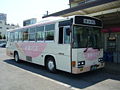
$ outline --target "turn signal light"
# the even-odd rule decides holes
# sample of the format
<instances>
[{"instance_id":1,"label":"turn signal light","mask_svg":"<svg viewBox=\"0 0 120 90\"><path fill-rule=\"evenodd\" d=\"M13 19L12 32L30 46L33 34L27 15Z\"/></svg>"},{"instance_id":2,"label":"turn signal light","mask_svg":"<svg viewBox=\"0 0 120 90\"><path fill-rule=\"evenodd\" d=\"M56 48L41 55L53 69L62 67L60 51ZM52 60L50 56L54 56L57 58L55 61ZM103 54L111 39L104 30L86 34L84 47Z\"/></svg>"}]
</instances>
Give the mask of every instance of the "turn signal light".
<instances>
[{"instance_id":1,"label":"turn signal light","mask_svg":"<svg viewBox=\"0 0 120 90\"><path fill-rule=\"evenodd\" d=\"M76 61L72 61L72 67L75 67L76 65Z\"/></svg>"}]
</instances>

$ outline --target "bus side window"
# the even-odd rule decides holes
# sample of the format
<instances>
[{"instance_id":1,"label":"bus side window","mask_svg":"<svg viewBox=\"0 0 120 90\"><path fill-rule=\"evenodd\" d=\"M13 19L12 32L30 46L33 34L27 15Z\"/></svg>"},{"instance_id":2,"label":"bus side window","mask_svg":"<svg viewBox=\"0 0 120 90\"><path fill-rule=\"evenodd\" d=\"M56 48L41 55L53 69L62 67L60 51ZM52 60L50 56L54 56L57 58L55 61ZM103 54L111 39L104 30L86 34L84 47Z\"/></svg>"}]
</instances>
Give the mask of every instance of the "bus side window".
<instances>
[{"instance_id":1,"label":"bus side window","mask_svg":"<svg viewBox=\"0 0 120 90\"><path fill-rule=\"evenodd\" d=\"M18 41L18 32L15 32L15 41Z\"/></svg>"},{"instance_id":2,"label":"bus side window","mask_svg":"<svg viewBox=\"0 0 120 90\"><path fill-rule=\"evenodd\" d=\"M25 29L23 32L23 41L27 41L28 39L28 29Z\"/></svg>"},{"instance_id":3,"label":"bus side window","mask_svg":"<svg viewBox=\"0 0 120 90\"><path fill-rule=\"evenodd\" d=\"M13 42L14 42L14 36L15 38L14 33L15 32L11 32L10 35L10 41Z\"/></svg>"},{"instance_id":4,"label":"bus side window","mask_svg":"<svg viewBox=\"0 0 120 90\"><path fill-rule=\"evenodd\" d=\"M19 41L22 41L22 36L23 38L22 33L23 35L22 31L19 31L18 36L19 37Z\"/></svg>"},{"instance_id":5,"label":"bus side window","mask_svg":"<svg viewBox=\"0 0 120 90\"><path fill-rule=\"evenodd\" d=\"M59 44L63 44L63 27L60 27L59 30L59 41L58 42Z\"/></svg>"},{"instance_id":6,"label":"bus side window","mask_svg":"<svg viewBox=\"0 0 120 90\"><path fill-rule=\"evenodd\" d=\"M55 26L55 24L48 24L50 25L46 25L45 28L45 40L48 41L53 41L54 39Z\"/></svg>"},{"instance_id":7,"label":"bus side window","mask_svg":"<svg viewBox=\"0 0 120 90\"><path fill-rule=\"evenodd\" d=\"M44 39L44 26L39 26L37 27L36 28L36 40L39 41L43 41Z\"/></svg>"},{"instance_id":8,"label":"bus side window","mask_svg":"<svg viewBox=\"0 0 120 90\"><path fill-rule=\"evenodd\" d=\"M36 29L37 28L33 27L29 29L29 41L35 41L36 37L35 31L36 33Z\"/></svg>"},{"instance_id":9,"label":"bus side window","mask_svg":"<svg viewBox=\"0 0 120 90\"><path fill-rule=\"evenodd\" d=\"M10 32L8 32L7 35L7 41L10 41Z\"/></svg>"}]
</instances>

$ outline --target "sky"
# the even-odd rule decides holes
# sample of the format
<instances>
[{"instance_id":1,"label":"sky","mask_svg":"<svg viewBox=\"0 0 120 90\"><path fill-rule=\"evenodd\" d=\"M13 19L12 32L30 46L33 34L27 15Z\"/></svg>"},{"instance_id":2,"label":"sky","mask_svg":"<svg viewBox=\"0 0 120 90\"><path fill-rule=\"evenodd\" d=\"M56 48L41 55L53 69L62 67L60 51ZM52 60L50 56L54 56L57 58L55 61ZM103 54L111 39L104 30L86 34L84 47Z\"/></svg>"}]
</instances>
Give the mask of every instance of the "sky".
<instances>
[{"instance_id":1,"label":"sky","mask_svg":"<svg viewBox=\"0 0 120 90\"><path fill-rule=\"evenodd\" d=\"M46 10L47 12L48 10L49 14L53 13L69 8L69 0L0 0L0 13L3 13L7 14L7 23L12 24L19 24L20 26L24 25L22 24L24 19L25 20L32 18L37 18L37 21L40 21L43 15L46 14Z\"/></svg>"}]
</instances>

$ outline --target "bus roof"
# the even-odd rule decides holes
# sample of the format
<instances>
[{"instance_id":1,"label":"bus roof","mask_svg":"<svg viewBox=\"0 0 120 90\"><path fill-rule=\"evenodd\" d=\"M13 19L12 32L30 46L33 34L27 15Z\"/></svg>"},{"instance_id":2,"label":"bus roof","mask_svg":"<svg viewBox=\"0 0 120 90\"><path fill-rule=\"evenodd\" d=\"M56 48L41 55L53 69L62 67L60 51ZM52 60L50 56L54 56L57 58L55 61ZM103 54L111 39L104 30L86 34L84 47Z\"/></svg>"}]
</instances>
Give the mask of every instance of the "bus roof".
<instances>
[{"instance_id":1,"label":"bus roof","mask_svg":"<svg viewBox=\"0 0 120 90\"><path fill-rule=\"evenodd\" d=\"M70 18L60 17L47 17L49 18L45 18L40 21L36 23L31 25L25 26L18 28L6 30L9 32L10 31L14 31L15 30L28 28L34 26L36 26L46 24L51 24L59 21L68 20Z\"/></svg>"},{"instance_id":2,"label":"bus roof","mask_svg":"<svg viewBox=\"0 0 120 90\"><path fill-rule=\"evenodd\" d=\"M18 28L6 30L9 31L7 32L12 31L22 29L29 28L29 27L41 25L46 24L52 24L60 21L69 20L72 18L74 18L76 16L86 17L90 17L91 16L79 15L73 15L75 16L63 17L57 17L53 16L45 18L44 18L40 21L36 23L31 25L25 26ZM101 21L101 20L95 17L91 17L91 18Z\"/></svg>"}]
</instances>

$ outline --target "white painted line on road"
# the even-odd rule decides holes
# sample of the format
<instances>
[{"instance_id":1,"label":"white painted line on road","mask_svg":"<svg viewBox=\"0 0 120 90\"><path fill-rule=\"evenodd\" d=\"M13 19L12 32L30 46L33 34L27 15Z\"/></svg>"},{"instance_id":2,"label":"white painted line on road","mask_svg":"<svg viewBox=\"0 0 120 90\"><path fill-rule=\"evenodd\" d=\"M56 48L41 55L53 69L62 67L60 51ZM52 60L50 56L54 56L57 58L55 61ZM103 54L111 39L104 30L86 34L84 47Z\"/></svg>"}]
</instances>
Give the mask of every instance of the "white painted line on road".
<instances>
[{"instance_id":1,"label":"white painted line on road","mask_svg":"<svg viewBox=\"0 0 120 90\"><path fill-rule=\"evenodd\" d=\"M39 74L33 73L29 71L23 70L22 68L22 70L32 74L38 76L42 78L53 82L64 86L71 89L76 90L81 90L79 89L71 86L71 85L60 82L56 80L54 80L50 78L43 76Z\"/></svg>"},{"instance_id":2,"label":"white painted line on road","mask_svg":"<svg viewBox=\"0 0 120 90\"><path fill-rule=\"evenodd\" d=\"M11 66L15 68L17 68L21 70L29 73L40 77L42 78L53 82L64 86L73 90L81 90L78 88L72 87L71 85L60 82L61 81L54 80L50 78L43 76L42 75L31 72L20 68L9 64Z\"/></svg>"}]
</instances>

